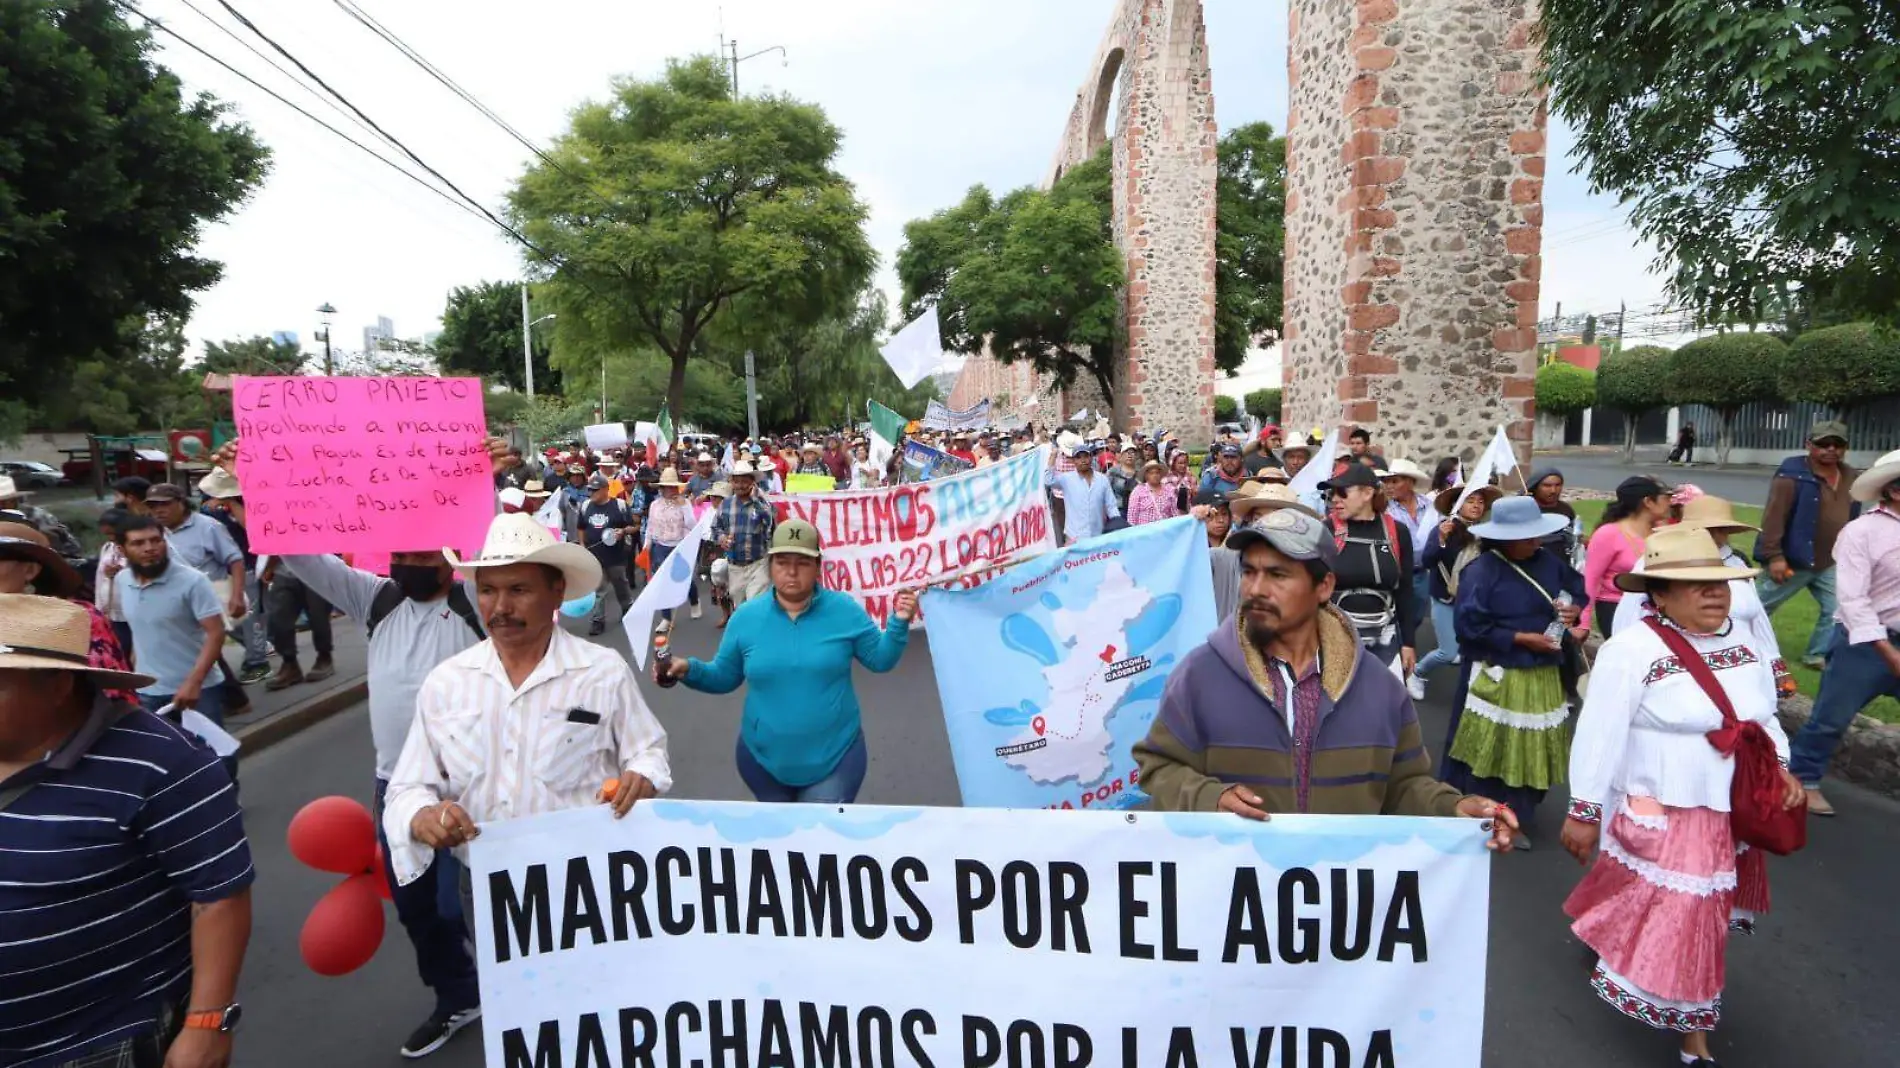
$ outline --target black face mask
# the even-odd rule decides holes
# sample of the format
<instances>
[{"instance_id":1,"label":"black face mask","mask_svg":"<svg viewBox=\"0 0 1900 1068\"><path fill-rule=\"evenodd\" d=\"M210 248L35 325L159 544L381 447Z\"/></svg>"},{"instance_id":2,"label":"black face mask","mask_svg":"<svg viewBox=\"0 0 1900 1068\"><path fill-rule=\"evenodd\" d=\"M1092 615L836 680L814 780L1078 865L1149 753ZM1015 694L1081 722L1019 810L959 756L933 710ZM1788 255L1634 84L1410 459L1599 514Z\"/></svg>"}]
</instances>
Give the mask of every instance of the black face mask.
<instances>
[{"instance_id":1,"label":"black face mask","mask_svg":"<svg viewBox=\"0 0 1900 1068\"><path fill-rule=\"evenodd\" d=\"M407 598L417 601L428 601L440 595L444 585L439 569L433 566L400 564L391 564L389 576Z\"/></svg>"}]
</instances>

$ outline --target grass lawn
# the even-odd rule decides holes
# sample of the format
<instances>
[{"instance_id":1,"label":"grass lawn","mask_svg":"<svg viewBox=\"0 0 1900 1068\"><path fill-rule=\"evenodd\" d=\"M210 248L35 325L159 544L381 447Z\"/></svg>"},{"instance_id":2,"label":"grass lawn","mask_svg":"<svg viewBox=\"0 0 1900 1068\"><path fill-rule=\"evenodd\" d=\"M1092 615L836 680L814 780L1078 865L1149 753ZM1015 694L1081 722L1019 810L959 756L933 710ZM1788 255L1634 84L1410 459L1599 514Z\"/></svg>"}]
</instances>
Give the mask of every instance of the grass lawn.
<instances>
[{"instance_id":1,"label":"grass lawn","mask_svg":"<svg viewBox=\"0 0 1900 1068\"><path fill-rule=\"evenodd\" d=\"M1818 693L1819 672L1802 667L1799 661L1818 616L1818 607L1810 595L1800 594L1785 604L1771 619L1784 656L1797 680L1800 691L1811 698ZM1883 696L1861 711L1865 714L1887 723L1900 723L1900 702ZM1573 506L1589 531L1594 531L1607 502L1597 501L1573 501ZM1731 545L1746 555L1752 551L1755 535L1750 532L1740 532L1730 537ZM1756 525L1761 521L1761 508L1737 505L1734 512L1740 521Z\"/></svg>"}]
</instances>

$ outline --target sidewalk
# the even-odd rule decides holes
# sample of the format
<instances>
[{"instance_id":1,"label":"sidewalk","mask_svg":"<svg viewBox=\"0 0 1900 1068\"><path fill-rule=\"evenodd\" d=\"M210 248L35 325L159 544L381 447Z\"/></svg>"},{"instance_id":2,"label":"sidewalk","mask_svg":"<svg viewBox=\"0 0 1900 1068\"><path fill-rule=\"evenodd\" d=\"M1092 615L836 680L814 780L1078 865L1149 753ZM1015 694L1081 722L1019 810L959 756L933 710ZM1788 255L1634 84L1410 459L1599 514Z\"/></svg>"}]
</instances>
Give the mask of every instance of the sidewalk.
<instances>
[{"instance_id":1,"label":"sidewalk","mask_svg":"<svg viewBox=\"0 0 1900 1068\"><path fill-rule=\"evenodd\" d=\"M228 717L225 727L242 742L241 757L250 757L296 733L367 699L365 627L349 618L333 618L335 676L318 683L302 683L271 693L260 683L245 687L252 707L245 715ZM299 662L308 670L314 658L308 631L297 633Z\"/></svg>"}]
</instances>

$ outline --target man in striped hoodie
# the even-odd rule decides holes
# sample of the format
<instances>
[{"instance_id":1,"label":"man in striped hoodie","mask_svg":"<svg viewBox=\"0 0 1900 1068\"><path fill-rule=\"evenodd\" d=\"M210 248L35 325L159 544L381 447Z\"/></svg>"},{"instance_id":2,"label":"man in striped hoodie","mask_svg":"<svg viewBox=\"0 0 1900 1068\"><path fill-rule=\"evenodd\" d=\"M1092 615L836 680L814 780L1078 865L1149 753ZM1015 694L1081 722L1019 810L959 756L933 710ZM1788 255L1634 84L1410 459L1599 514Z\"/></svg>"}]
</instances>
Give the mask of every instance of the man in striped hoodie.
<instances>
[{"instance_id":1,"label":"man in striped hoodie","mask_svg":"<svg viewBox=\"0 0 1900 1068\"><path fill-rule=\"evenodd\" d=\"M1163 811L1222 811L1264 821L1271 812L1451 816L1498 820L1489 847L1508 850L1516 820L1508 808L1485 798L1465 795L1432 778L1416 712L1400 681L1385 666L1364 655L1351 623L1331 604L1336 543L1323 522L1297 509L1273 510L1231 534L1227 546L1241 554L1241 610L1215 630L1207 644L1189 653L1171 675L1151 731L1134 749L1144 789Z\"/></svg>"}]
</instances>

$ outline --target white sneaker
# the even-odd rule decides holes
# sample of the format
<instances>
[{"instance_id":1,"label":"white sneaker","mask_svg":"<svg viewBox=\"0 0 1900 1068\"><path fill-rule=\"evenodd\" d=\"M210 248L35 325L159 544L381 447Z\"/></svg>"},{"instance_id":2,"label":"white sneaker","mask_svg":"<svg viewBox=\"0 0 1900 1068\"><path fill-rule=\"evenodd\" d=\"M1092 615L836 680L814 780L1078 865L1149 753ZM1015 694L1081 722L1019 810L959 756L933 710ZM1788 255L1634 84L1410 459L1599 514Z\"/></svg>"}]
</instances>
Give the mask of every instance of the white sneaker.
<instances>
[{"instance_id":1,"label":"white sneaker","mask_svg":"<svg viewBox=\"0 0 1900 1068\"><path fill-rule=\"evenodd\" d=\"M672 622L669 620L661 620L655 628L655 634L669 634L672 628Z\"/></svg>"},{"instance_id":2,"label":"white sneaker","mask_svg":"<svg viewBox=\"0 0 1900 1068\"><path fill-rule=\"evenodd\" d=\"M1415 701L1421 701L1426 698L1427 680L1415 671L1408 675L1406 685L1407 694Z\"/></svg>"},{"instance_id":3,"label":"white sneaker","mask_svg":"<svg viewBox=\"0 0 1900 1068\"><path fill-rule=\"evenodd\" d=\"M692 604L690 611L690 615L692 619L698 619L702 618L702 607L698 604Z\"/></svg>"}]
</instances>

